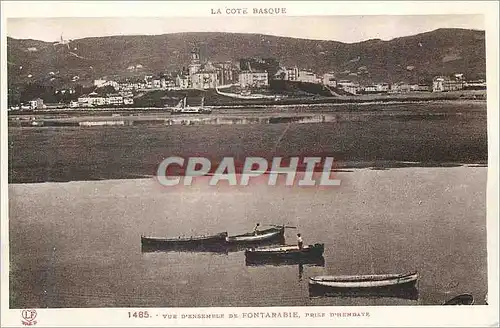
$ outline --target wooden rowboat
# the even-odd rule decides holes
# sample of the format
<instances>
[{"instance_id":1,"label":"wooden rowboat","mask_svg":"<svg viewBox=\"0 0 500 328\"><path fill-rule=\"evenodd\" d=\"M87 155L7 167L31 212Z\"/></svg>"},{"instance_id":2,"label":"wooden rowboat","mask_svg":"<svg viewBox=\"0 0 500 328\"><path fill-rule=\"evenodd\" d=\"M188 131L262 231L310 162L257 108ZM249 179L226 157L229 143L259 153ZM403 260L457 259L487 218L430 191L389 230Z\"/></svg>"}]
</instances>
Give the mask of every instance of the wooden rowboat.
<instances>
[{"instance_id":1,"label":"wooden rowboat","mask_svg":"<svg viewBox=\"0 0 500 328\"><path fill-rule=\"evenodd\" d=\"M443 303L443 305L473 305L474 303L474 299L472 295L470 294L461 294Z\"/></svg>"},{"instance_id":2,"label":"wooden rowboat","mask_svg":"<svg viewBox=\"0 0 500 328\"><path fill-rule=\"evenodd\" d=\"M275 247L269 247L253 248L245 250L245 255L247 259L265 258L279 258L298 259L303 258L322 257L324 249L324 244L315 244L313 245L306 245L301 249L296 245L286 245Z\"/></svg>"},{"instance_id":3,"label":"wooden rowboat","mask_svg":"<svg viewBox=\"0 0 500 328\"><path fill-rule=\"evenodd\" d=\"M150 237L141 236L141 243L144 245L161 245L165 246L170 245L204 245L221 244L225 243L228 233L226 232L222 232L217 234L211 235L198 236L186 237L170 238Z\"/></svg>"},{"instance_id":4,"label":"wooden rowboat","mask_svg":"<svg viewBox=\"0 0 500 328\"><path fill-rule=\"evenodd\" d=\"M284 231L285 227L277 227L258 231L257 234L253 233L248 233L232 236L228 236L228 232L224 232L213 235L189 237L167 238L149 237L141 236L142 252L172 251L183 252L204 252L227 253L231 252L242 251L253 245L273 245L284 243Z\"/></svg>"},{"instance_id":5,"label":"wooden rowboat","mask_svg":"<svg viewBox=\"0 0 500 328\"><path fill-rule=\"evenodd\" d=\"M228 236L226 239L227 243L232 244L244 244L257 243L274 240L279 240L284 238L284 234L285 228L283 227L276 227L264 230L260 230L255 233L252 232L233 236Z\"/></svg>"},{"instance_id":6,"label":"wooden rowboat","mask_svg":"<svg viewBox=\"0 0 500 328\"><path fill-rule=\"evenodd\" d=\"M317 285L334 289L344 289L355 288L362 289L396 287L414 287L418 279L418 272L409 272L411 273L397 274L362 275L338 276L322 276L312 277L308 280L310 285Z\"/></svg>"}]
</instances>

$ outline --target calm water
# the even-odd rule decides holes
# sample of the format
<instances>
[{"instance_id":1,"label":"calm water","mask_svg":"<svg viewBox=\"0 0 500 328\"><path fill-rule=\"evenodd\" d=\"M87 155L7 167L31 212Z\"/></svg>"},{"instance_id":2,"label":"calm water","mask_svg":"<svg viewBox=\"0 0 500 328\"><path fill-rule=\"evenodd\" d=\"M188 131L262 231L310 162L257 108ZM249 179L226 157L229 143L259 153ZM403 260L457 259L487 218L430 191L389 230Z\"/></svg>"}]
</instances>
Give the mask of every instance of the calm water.
<instances>
[{"instance_id":1,"label":"calm water","mask_svg":"<svg viewBox=\"0 0 500 328\"><path fill-rule=\"evenodd\" d=\"M10 214L10 308L77 307L142 307L337 305L400 305L439 304L458 293L473 293L478 304L482 304L487 288L486 237L486 191L487 167L457 167L452 168L405 168L380 171L365 169L338 174L343 186L333 189L271 187L259 184L237 188L211 187L201 183L188 188L166 189L151 179L88 181L61 183L9 184ZM306 243L325 242L325 267L304 266L301 278L298 266L270 266L246 267L243 251L221 255L206 253L141 253L140 234L172 236L198 234L226 231L232 234L249 231L256 222L297 225ZM359 274L404 272L417 269L421 274L418 301L393 298L309 297L307 280L311 276L329 274ZM293 243L296 230L287 230L288 242Z\"/></svg>"},{"instance_id":2,"label":"calm water","mask_svg":"<svg viewBox=\"0 0 500 328\"><path fill-rule=\"evenodd\" d=\"M231 156L240 161L249 156L257 156L269 159L275 156L334 156L338 168L389 167L401 167L400 162L415 162L414 166L437 166L455 164L486 163L488 156L486 102L435 102L437 103L385 104L331 106L327 108L287 108L263 110L238 110L216 113L206 118L219 124L166 125L165 120L170 119L182 120L186 118L164 114L160 124L152 124L153 118L161 114L143 117L145 124L134 125L95 127L9 127L9 183L19 183L139 178L152 176L163 159L169 156L204 156L217 163L225 156ZM320 123L301 123L281 118L286 117L309 117L300 122L316 121ZM275 124L267 124L271 115ZM113 116L100 120L121 119ZM133 116L126 119L133 120L142 118ZM228 116L231 124L225 124ZM251 123L257 120L263 124ZM79 118L85 121L92 118Z\"/></svg>"}]
</instances>

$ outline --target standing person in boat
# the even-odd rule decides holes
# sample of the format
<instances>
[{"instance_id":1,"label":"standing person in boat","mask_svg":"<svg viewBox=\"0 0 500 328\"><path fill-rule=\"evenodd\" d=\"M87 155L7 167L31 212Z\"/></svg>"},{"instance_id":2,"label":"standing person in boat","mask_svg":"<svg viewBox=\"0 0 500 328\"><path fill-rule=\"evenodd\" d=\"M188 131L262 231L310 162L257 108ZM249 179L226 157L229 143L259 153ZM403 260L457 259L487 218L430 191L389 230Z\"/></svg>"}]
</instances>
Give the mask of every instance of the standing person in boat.
<instances>
[{"instance_id":1,"label":"standing person in boat","mask_svg":"<svg viewBox=\"0 0 500 328\"><path fill-rule=\"evenodd\" d=\"M258 229L260 225L260 223L257 223L255 227L254 228L253 232L256 237L258 234Z\"/></svg>"},{"instance_id":2,"label":"standing person in boat","mask_svg":"<svg viewBox=\"0 0 500 328\"><path fill-rule=\"evenodd\" d=\"M298 247L300 250L303 249L303 240L300 233L298 233L297 236L297 241Z\"/></svg>"}]
</instances>

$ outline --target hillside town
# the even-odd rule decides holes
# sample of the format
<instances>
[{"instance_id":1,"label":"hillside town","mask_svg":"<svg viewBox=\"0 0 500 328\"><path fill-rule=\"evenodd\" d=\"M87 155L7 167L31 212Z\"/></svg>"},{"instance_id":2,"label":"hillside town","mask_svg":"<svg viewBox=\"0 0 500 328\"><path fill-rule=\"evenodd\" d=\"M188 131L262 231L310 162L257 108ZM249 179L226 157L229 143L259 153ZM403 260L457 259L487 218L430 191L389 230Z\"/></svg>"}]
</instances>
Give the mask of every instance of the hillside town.
<instances>
[{"instance_id":1,"label":"hillside town","mask_svg":"<svg viewBox=\"0 0 500 328\"><path fill-rule=\"evenodd\" d=\"M367 95L372 94L399 94L424 92L433 93L464 90L486 90L486 80L469 80L460 72L447 76L435 76L431 83L425 84L406 81L391 82L381 81L374 83L361 82L356 78L366 73L367 68L361 65L356 72L330 72L319 74L310 69L301 68L296 66L283 67L277 58L243 58L238 61L212 62L207 59L201 60L199 51L196 47L190 53L190 64L177 72L164 72L123 79L111 79L104 77L93 81L93 85L86 89L90 92L77 91L73 88L66 88L54 91L57 95L65 95L66 102L49 103L41 96L22 103L11 105L10 110L34 110L56 108L92 108L129 107L137 106L136 100L152 91L215 90L219 95L236 99L259 99L259 96L267 97L280 95L284 97L293 97L295 92L288 92L291 86L296 86L290 89L303 91L300 95L320 95L330 97ZM126 68L131 71L143 67L139 64ZM72 79L78 82L78 75ZM408 66L407 70L411 71L413 67Z\"/></svg>"}]
</instances>

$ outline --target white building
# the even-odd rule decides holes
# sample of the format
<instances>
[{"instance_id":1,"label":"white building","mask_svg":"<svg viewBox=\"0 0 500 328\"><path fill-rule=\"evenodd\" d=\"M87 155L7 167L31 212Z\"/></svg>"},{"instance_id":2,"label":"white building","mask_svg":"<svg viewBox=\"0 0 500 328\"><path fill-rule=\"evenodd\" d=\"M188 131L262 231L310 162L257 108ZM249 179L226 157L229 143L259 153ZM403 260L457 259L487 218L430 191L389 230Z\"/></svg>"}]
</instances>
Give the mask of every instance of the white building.
<instances>
[{"instance_id":1,"label":"white building","mask_svg":"<svg viewBox=\"0 0 500 328\"><path fill-rule=\"evenodd\" d=\"M199 50L195 48L191 52L191 59L190 63L188 67L189 75L191 76L198 72L201 68L202 65L201 64Z\"/></svg>"},{"instance_id":2,"label":"white building","mask_svg":"<svg viewBox=\"0 0 500 328\"><path fill-rule=\"evenodd\" d=\"M406 93L411 91L411 87L409 83L403 82L400 82L392 84L391 89L391 93Z\"/></svg>"},{"instance_id":3,"label":"white building","mask_svg":"<svg viewBox=\"0 0 500 328\"><path fill-rule=\"evenodd\" d=\"M115 106L123 105L124 101L123 100L123 96L115 94L111 94L113 95L108 95L106 98L106 105Z\"/></svg>"},{"instance_id":4,"label":"white building","mask_svg":"<svg viewBox=\"0 0 500 328\"><path fill-rule=\"evenodd\" d=\"M214 65L208 62L202 66L197 72L190 75L191 83L191 87L197 89L214 89L219 85L217 75L217 71Z\"/></svg>"},{"instance_id":5,"label":"white building","mask_svg":"<svg viewBox=\"0 0 500 328\"><path fill-rule=\"evenodd\" d=\"M192 75L191 78L191 82L192 88L199 89L213 89L218 86L217 74L214 70L214 72L208 71L198 71L198 72Z\"/></svg>"},{"instance_id":6,"label":"white building","mask_svg":"<svg viewBox=\"0 0 500 328\"><path fill-rule=\"evenodd\" d=\"M337 82L337 87L338 87L347 92L353 94L358 94L360 88L359 84L353 82L348 80L341 80Z\"/></svg>"},{"instance_id":7,"label":"white building","mask_svg":"<svg viewBox=\"0 0 500 328\"><path fill-rule=\"evenodd\" d=\"M78 107L95 107L102 106L106 105L106 98L100 96L95 93L92 93L88 95L84 95L78 98Z\"/></svg>"},{"instance_id":8,"label":"white building","mask_svg":"<svg viewBox=\"0 0 500 328\"><path fill-rule=\"evenodd\" d=\"M430 87L429 85L415 84L411 84L410 87L410 91L421 92L426 91L430 91Z\"/></svg>"},{"instance_id":9,"label":"white building","mask_svg":"<svg viewBox=\"0 0 500 328\"><path fill-rule=\"evenodd\" d=\"M368 86L363 87L363 91L366 93L386 93L388 92L390 88L389 84L385 83L381 83L381 84L368 85Z\"/></svg>"},{"instance_id":10,"label":"white building","mask_svg":"<svg viewBox=\"0 0 500 328\"><path fill-rule=\"evenodd\" d=\"M294 81L298 80L299 72L299 71L298 67L295 67L291 68L287 68L286 71L286 79L290 81Z\"/></svg>"},{"instance_id":11,"label":"white building","mask_svg":"<svg viewBox=\"0 0 500 328\"><path fill-rule=\"evenodd\" d=\"M434 92L440 92L453 91L462 90L464 87L464 82L461 75L460 78L458 78L452 79L448 77L444 76L438 76L433 79L433 83L432 90Z\"/></svg>"},{"instance_id":12,"label":"white building","mask_svg":"<svg viewBox=\"0 0 500 328\"><path fill-rule=\"evenodd\" d=\"M182 75L178 75L176 78L176 86L177 86L181 89L188 89L190 84L189 77L187 76Z\"/></svg>"},{"instance_id":13,"label":"white building","mask_svg":"<svg viewBox=\"0 0 500 328\"><path fill-rule=\"evenodd\" d=\"M301 82L316 83L318 83L318 79L316 75L316 74L311 71L305 70L301 70L298 72L298 76L297 80Z\"/></svg>"},{"instance_id":14,"label":"white building","mask_svg":"<svg viewBox=\"0 0 500 328\"><path fill-rule=\"evenodd\" d=\"M175 81L165 78L163 78L160 80L161 84L161 88L163 89L167 89L174 88L175 86Z\"/></svg>"},{"instance_id":15,"label":"white building","mask_svg":"<svg viewBox=\"0 0 500 328\"><path fill-rule=\"evenodd\" d=\"M257 72L243 71L239 73L239 83L241 88L254 88L265 87L269 85L268 80L268 73L266 72Z\"/></svg>"},{"instance_id":16,"label":"white building","mask_svg":"<svg viewBox=\"0 0 500 328\"><path fill-rule=\"evenodd\" d=\"M464 88L471 89L486 89L486 81L484 80L475 80L471 81L466 81L464 84Z\"/></svg>"},{"instance_id":17,"label":"white building","mask_svg":"<svg viewBox=\"0 0 500 328\"><path fill-rule=\"evenodd\" d=\"M374 93L378 92L377 87L376 85L368 85L363 88L363 91L367 93Z\"/></svg>"},{"instance_id":18,"label":"white building","mask_svg":"<svg viewBox=\"0 0 500 328\"><path fill-rule=\"evenodd\" d=\"M299 69L296 67L292 67L294 68L280 68L276 74L275 73L275 78L282 80L295 81L298 79L299 73Z\"/></svg>"},{"instance_id":19,"label":"white building","mask_svg":"<svg viewBox=\"0 0 500 328\"><path fill-rule=\"evenodd\" d=\"M323 76L323 84L330 87L336 87L337 83L337 81L334 74L332 73L325 73Z\"/></svg>"},{"instance_id":20,"label":"white building","mask_svg":"<svg viewBox=\"0 0 500 328\"><path fill-rule=\"evenodd\" d=\"M97 87L101 87L105 86L105 84L107 81L108 80L100 79L96 79L98 80L94 80L94 86Z\"/></svg>"},{"instance_id":21,"label":"white building","mask_svg":"<svg viewBox=\"0 0 500 328\"><path fill-rule=\"evenodd\" d=\"M94 86L99 88L102 87L111 86L116 90L118 90L120 88L120 84L118 82L114 81L110 81L102 79L97 79L99 80L94 80Z\"/></svg>"},{"instance_id":22,"label":"white building","mask_svg":"<svg viewBox=\"0 0 500 328\"><path fill-rule=\"evenodd\" d=\"M36 99L29 101L29 107L31 110L38 109L43 109L45 107L42 99L40 98L36 98Z\"/></svg>"},{"instance_id":23,"label":"white building","mask_svg":"<svg viewBox=\"0 0 500 328\"><path fill-rule=\"evenodd\" d=\"M390 85L387 83L380 83L376 85L378 93L379 92L388 92L390 89Z\"/></svg>"}]
</instances>

